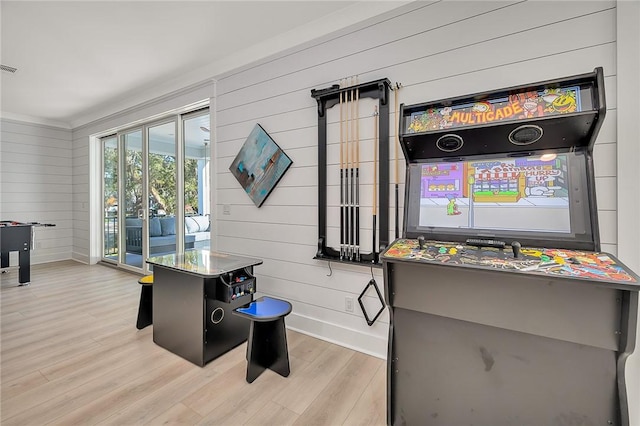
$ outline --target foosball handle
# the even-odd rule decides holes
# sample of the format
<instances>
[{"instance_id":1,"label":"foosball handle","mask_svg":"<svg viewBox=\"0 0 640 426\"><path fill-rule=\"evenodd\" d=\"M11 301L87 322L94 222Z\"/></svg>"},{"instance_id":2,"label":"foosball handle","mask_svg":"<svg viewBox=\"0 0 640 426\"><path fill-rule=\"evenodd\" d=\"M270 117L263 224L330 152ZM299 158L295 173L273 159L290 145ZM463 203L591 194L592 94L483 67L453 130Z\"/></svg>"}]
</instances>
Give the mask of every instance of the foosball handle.
<instances>
[{"instance_id":1,"label":"foosball handle","mask_svg":"<svg viewBox=\"0 0 640 426\"><path fill-rule=\"evenodd\" d=\"M514 258L518 258L520 255L521 244L519 242L515 241L514 240L511 244L511 245L513 252Z\"/></svg>"}]
</instances>

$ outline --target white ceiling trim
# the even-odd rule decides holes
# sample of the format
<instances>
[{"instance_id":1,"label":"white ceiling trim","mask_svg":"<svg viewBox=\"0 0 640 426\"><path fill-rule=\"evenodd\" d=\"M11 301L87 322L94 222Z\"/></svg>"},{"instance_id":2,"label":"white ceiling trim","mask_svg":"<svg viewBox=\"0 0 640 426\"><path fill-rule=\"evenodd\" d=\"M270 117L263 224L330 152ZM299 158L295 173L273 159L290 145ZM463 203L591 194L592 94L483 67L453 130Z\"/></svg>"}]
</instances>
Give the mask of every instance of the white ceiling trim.
<instances>
[{"instance_id":1,"label":"white ceiling trim","mask_svg":"<svg viewBox=\"0 0 640 426\"><path fill-rule=\"evenodd\" d=\"M8 112L0 111L0 118L4 120L8 120L27 123L33 124L44 125L42 126L61 128L67 130L72 130L71 123L60 122L43 118L19 114Z\"/></svg>"},{"instance_id":2,"label":"white ceiling trim","mask_svg":"<svg viewBox=\"0 0 640 426\"><path fill-rule=\"evenodd\" d=\"M210 91L215 91L215 81L210 79L149 100L109 115L103 116L96 120L73 128L75 134L84 134L101 137L141 124L158 120L170 115L181 114L202 108L210 107L210 99L213 95ZM211 97L203 99L203 91ZM179 97L183 98L183 102L174 102ZM184 103L185 99L192 99L188 103ZM167 104L178 104L167 108Z\"/></svg>"}]
</instances>

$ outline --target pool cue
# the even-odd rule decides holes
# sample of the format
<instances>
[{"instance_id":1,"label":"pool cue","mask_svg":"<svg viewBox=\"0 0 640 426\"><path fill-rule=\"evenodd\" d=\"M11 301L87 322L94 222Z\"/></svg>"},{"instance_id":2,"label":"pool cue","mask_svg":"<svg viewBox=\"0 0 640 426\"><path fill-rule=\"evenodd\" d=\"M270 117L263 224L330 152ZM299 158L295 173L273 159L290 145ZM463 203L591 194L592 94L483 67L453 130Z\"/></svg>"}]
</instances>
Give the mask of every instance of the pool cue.
<instances>
[{"instance_id":1,"label":"pool cue","mask_svg":"<svg viewBox=\"0 0 640 426\"><path fill-rule=\"evenodd\" d=\"M378 138L378 108L376 104L374 111L374 128L373 147L374 151L373 174L373 216L372 221L373 233L372 256L372 263L377 263L377 258L378 254L376 249L377 225L377 160Z\"/></svg>"},{"instance_id":2,"label":"pool cue","mask_svg":"<svg viewBox=\"0 0 640 426\"><path fill-rule=\"evenodd\" d=\"M360 104L360 90L357 86L358 82L358 78L356 75L356 93L355 112L354 116L356 120L356 195L355 199L356 205L356 224L355 228L356 236L356 262L360 262Z\"/></svg>"},{"instance_id":3,"label":"pool cue","mask_svg":"<svg viewBox=\"0 0 640 426\"><path fill-rule=\"evenodd\" d=\"M351 123L350 127L351 133L351 157L350 180L350 199L349 197L351 223L350 224L350 237L351 247L350 260L354 261L356 249L355 236L355 163L356 159L355 154L355 147L356 143L355 138L355 125L354 121L355 103L354 77L351 77L351 86L350 97L351 101L350 105L351 113Z\"/></svg>"},{"instance_id":4,"label":"pool cue","mask_svg":"<svg viewBox=\"0 0 640 426\"><path fill-rule=\"evenodd\" d=\"M344 152L343 154L344 146L343 121L343 109L344 95L343 91L340 91L340 102L339 106L340 116L340 259L344 259L345 249L345 221L344 184ZM342 87L343 82L341 79L340 86Z\"/></svg>"},{"instance_id":5,"label":"pool cue","mask_svg":"<svg viewBox=\"0 0 640 426\"><path fill-rule=\"evenodd\" d=\"M350 154L350 91L346 91L345 94L345 239L346 249L345 258L350 259L352 250L350 234L351 227L350 202ZM351 85L349 80L345 79L347 85Z\"/></svg>"},{"instance_id":6,"label":"pool cue","mask_svg":"<svg viewBox=\"0 0 640 426\"><path fill-rule=\"evenodd\" d=\"M399 138L399 126L400 120L398 116L399 112L398 101L398 93L402 85L396 82L396 87L394 91L395 111L395 116L396 126L395 130L396 134L396 143L394 144L395 154L395 239L399 238L399 170L399 155L398 148L400 143Z\"/></svg>"}]
</instances>

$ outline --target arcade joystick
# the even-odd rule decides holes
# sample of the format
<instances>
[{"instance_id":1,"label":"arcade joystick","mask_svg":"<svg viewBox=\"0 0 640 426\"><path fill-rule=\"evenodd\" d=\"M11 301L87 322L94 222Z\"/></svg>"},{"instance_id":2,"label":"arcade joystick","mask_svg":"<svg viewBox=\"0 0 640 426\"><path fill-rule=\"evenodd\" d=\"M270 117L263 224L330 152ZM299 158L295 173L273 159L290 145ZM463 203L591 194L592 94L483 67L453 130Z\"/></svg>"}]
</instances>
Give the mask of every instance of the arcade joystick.
<instances>
[{"instance_id":1,"label":"arcade joystick","mask_svg":"<svg viewBox=\"0 0 640 426\"><path fill-rule=\"evenodd\" d=\"M511 244L511 245L513 252L514 258L518 258L520 254L521 245L519 242L515 241L514 240Z\"/></svg>"},{"instance_id":2,"label":"arcade joystick","mask_svg":"<svg viewBox=\"0 0 640 426\"><path fill-rule=\"evenodd\" d=\"M424 247L425 240L424 236L420 236L417 238L420 250L422 250Z\"/></svg>"}]
</instances>

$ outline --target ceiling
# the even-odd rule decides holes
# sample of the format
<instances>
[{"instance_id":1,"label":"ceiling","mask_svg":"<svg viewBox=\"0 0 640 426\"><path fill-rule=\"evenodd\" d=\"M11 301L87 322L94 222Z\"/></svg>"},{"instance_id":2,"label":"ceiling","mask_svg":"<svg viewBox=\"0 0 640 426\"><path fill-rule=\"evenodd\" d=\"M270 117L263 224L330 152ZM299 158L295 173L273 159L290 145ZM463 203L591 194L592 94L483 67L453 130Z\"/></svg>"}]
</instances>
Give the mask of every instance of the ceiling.
<instances>
[{"instance_id":1,"label":"ceiling","mask_svg":"<svg viewBox=\"0 0 640 426\"><path fill-rule=\"evenodd\" d=\"M367 2L367 7L362 6L363 1L34 1L2 1L0 5L1 21L1 63L18 69L16 73L1 72L1 110L2 117L73 128L189 85L203 81L230 70L402 5L407 2L391 1Z\"/></svg>"}]
</instances>

